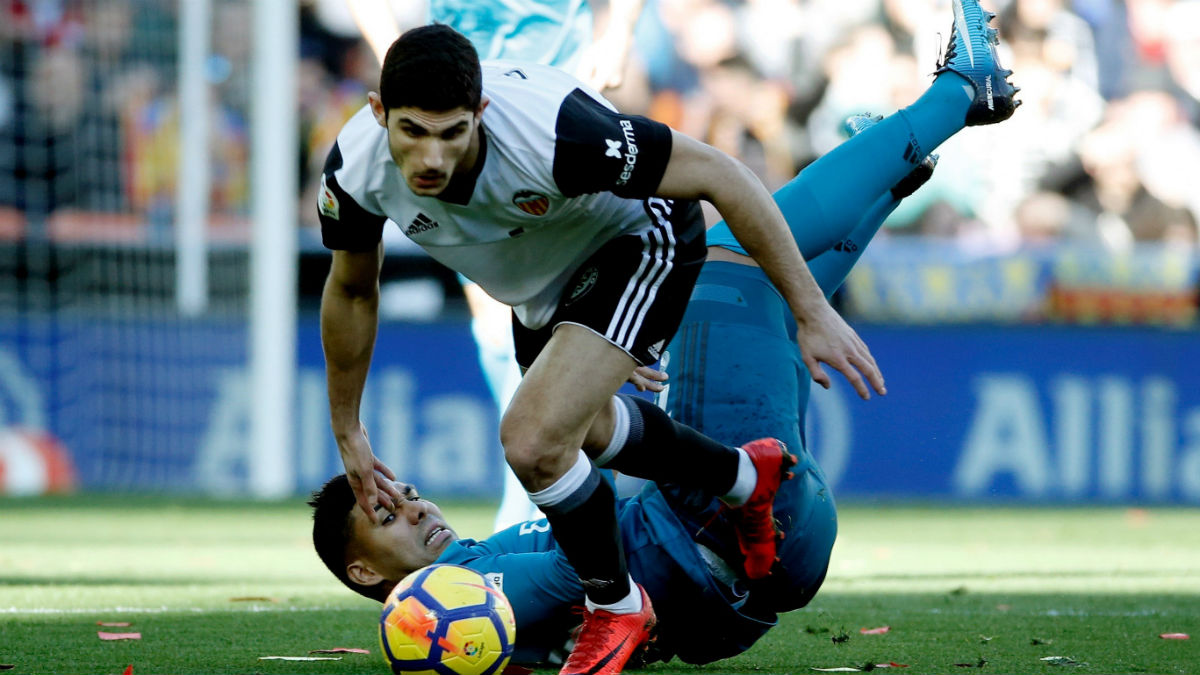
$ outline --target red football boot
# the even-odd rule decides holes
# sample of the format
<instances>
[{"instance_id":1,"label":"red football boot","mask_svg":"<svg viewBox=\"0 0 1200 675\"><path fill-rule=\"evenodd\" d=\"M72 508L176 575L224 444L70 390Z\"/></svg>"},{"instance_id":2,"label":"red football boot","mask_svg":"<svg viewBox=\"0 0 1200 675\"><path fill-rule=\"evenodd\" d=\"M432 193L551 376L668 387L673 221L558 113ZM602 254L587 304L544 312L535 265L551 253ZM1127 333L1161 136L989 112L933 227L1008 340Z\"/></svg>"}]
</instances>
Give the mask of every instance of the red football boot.
<instances>
[{"instance_id":1,"label":"red football boot","mask_svg":"<svg viewBox=\"0 0 1200 675\"><path fill-rule=\"evenodd\" d=\"M642 611L629 614L616 614L603 610L585 611L583 624L578 634L574 648L560 671L560 675L618 675L632 656L647 642L651 630L657 621L649 598L641 586L636 585L642 599Z\"/></svg>"},{"instance_id":2,"label":"red football boot","mask_svg":"<svg viewBox=\"0 0 1200 675\"><path fill-rule=\"evenodd\" d=\"M772 438L763 438L740 446L749 456L757 472L757 480L754 491L746 503L729 511L736 525L739 548L745 557L744 566L748 579L760 579L767 576L776 558L776 538L781 535L776 526L773 513L773 501L782 482L792 477L788 469L796 464L797 458L790 454L782 442Z\"/></svg>"}]
</instances>

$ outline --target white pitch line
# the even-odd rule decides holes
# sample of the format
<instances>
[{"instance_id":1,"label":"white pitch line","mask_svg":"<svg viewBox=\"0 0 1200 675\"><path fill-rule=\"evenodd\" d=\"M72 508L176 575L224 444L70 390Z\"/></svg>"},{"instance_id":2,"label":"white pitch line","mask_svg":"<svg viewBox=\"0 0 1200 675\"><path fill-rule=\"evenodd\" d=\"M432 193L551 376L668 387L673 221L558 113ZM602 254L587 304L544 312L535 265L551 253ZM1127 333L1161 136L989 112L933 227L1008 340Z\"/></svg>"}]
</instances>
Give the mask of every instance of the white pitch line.
<instances>
[{"instance_id":1,"label":"white pitch line","mask_svg":"<svg viewBox=\"0 0 1200 675\"><path fill-rule=\"evenodd\" d=\"M159 607L117 607L95 608L42 608L0 607L0 614L63 615L109 613L140 614L158 614L176 612L206 613L211 612L300 612L354 609L340 606L309 606L305 607L285 606L277 606L262 604L250 604L239 607L223 607L203 608L191 607L175 608L163 606Z\"/></svg>"}]
</instances>

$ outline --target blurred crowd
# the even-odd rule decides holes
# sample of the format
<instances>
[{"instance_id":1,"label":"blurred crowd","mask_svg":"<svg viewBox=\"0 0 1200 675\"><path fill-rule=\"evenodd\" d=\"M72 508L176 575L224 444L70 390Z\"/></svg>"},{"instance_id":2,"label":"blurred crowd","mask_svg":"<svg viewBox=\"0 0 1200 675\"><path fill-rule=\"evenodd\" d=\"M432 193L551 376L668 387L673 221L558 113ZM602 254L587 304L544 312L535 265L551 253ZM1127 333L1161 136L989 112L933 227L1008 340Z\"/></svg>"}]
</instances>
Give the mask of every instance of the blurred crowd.
<instances>
[{"instance_id":1,"label":"blurred crowd","mask_svg":"<svg viewBox=\"0 0 1200 675\"><path fill-rule=\"evenodd\" d=\"M1200 0L984 0L999 14L1003 62L1013 70L1025 105L1005 124L966 131L940 148L941 162L933 180L891 217L888 233L948 238L973 251L1002 252L1059 241L1093 242L1116 251L1146 240L1196 247L1200 197L1194 178L1200 170ZM947 0L646 0L624 84L605 93L622 109L650 115L742 158L773 189L842 140L840 122L847 114L868 111L886 115L914 100L926 88L949 33L952 13ZM178 2L174 0L0 0L0 212L28 223L23 236L41 236L40 224L62 209L135 214L149 225L169 229L175 197L178 120ZM363 104L379 68L339 0L301 1L298 153L302 225L315 228L314 190L326 152L343 122ZM250 0L213 0L213 31L206 73L212 92L213 212L236 217L248 213L248 133L252 23Z\"/></svg>"}]
</instances>

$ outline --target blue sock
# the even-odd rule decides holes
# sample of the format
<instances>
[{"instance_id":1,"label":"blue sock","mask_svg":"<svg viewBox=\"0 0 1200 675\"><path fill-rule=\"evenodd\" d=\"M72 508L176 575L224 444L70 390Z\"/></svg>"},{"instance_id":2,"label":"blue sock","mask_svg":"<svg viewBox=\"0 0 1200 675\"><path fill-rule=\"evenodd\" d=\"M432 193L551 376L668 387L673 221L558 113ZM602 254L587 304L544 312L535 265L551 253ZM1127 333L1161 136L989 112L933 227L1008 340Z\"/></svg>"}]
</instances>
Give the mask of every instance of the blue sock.
<instances>
[{"instance_id":1,"label":"blue sock","mask_svg":"<svg viewBox=\"0 0 1200 675\"><path fill-rule=\"evenodd\" d=\"M974 87L967 79L949 70L938 77L917 101L897 113L905 118L909 124L912 138L915 145L917 158L913 162L918 162L965 126L965 117L974 97Z\"/></svg>"},{"instance_id":2,"label":"blue sock","mask_svg":"<svg viewBox=\"0 0 1200 675\"><path fill-rule=\"evenodd\" d=\"M888 191L878 198L864 216L858 226L853 229L847 237L841 240L832 248L807 261L810 270L827 299L831 297L841 285L885 220L901 202Z\"/></svg>"},{"instance_id":3,"label":"blue sock","mask_svg":"<svg viewBox=\"0 0 1200 675\"><path fill-rule=\"evenodd\" d=\"M966 79L949 71L935 79L929 89L913 104L848 140L807 167L795 178L775 193L775 198L804 257L808 259L818 255L849 235L879 198L911 171L922 159L953 134L964 127L965 115L973 96L973 88Z\"/></svg>"}]
</instances>

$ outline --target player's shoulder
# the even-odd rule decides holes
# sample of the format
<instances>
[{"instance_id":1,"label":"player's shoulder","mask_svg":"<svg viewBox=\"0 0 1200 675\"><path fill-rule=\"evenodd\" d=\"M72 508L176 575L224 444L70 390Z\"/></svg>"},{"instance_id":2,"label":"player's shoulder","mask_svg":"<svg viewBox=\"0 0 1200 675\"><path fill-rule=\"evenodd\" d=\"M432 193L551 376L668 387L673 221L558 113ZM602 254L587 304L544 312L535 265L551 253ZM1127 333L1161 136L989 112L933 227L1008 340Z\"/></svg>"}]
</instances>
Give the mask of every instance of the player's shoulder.
<instances>
[{"instance_id":1,"label":"player's shoulder","mask_svg":"<svg viewBox=\"0 0 1200 675\"><path fill-rule=\"evenodd\" d=\"M610 108L616 109L595 90L568 72L552 66L512 60L488 60L481 63L483 78L483 91L493 102L505 106L513 106L527 110L549 108L555 111L568 96L579 90Z\"/></svg>"},{"instance_id":2,"label":"player's shoulder","mask_svg":"<svg viewBox=\"0 0 1200 675\"><path fill-rule=\"evenodd\" d=\"M344 124L338 136L339 140L344 139L358 139L374 141L385 134L385 130L378 123L369 104L365 104L353 114Z\"/></svg>"},{"instance_id":3,"label":"player's shoulder","mask_svg":"<svg viewBox=\"0 0 1200 675\"><path fill-rule=\"evenodd\" d=\"M572 75L555 67L516 61L494 60L483 62L484 83L483 92L490 102L484 112L484 122L491 138L502 152L510 152L513 156L535 154L545 162L550 162L559 139L559 126L564 115L577 106L578 98L593 99L592 105L600 109L616 110L597 93Z\"/></svg>"},{"instance_id":4,"label":"player's shoulder","mask_svg":"<svg viewBox=\"0 0 1200 675\"><path fill-rule=\"evenodd\" d=\"M342 126L326 164L325 173L335 173L343 189L357 196L359 192L371 189L380 177L379 164L386 166L390 158L386 130L377 123L369 105L365 105Z\"/></svg>"}]
</instances>

